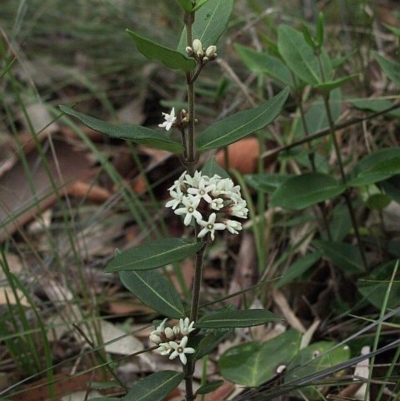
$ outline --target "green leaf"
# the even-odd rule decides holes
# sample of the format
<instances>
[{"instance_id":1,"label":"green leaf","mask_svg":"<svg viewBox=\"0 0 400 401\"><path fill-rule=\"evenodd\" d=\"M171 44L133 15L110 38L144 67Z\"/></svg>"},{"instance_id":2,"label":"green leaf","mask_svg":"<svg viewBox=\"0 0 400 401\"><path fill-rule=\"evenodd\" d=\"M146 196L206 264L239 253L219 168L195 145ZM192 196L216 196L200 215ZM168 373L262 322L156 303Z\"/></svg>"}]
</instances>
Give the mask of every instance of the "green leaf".
<instances>
[{"instance_id":1,"label":"green leaf","mask_svg":"<svg viewBox=\"0 0 400 401\"><path fill-rule=\"evenodd\" d=\"M366 278L358 280L357 284L358 290L369 303L373 305L380 311L385 304L385 298L388 296L386 308L393 309L399 306L400 292L400 278L398 274L396 275L394 281L392 276L396 268L397 260L381 264L375 267L371 275ZM387 293L390 289L390 294Z\"/></svg>"},{"instance_id":2,"label":"green leaf","mask_svg":"<svg viewBox=\"0 0 400 401\"><path fill-rule=\"evenodd\" d=\"M196 3L196 5L193 10L193 11L197 11L199 9L210 0L198 0Z\"/></svg>"},{"instance_id":3,"label":"green leaf","mask_svg":"<svg viewBox=\"0 0 400 401\"><path fill-rule=\"evenodd\" d=\"M129 391L121 400L124 401L162 401L181 383L184 377L184 374L173 371L164 370L166 371L157 372L152 374L135 384L133 386Z\"/></svg>"},{"instance_id":4,"label":"green leaf","mask_svg":"<svg viewBox=\"0 0 400 401\"><path fill-rule=\"evenodd\" d=\"M315 84L315 88L321 90L321 91L330 92L335 89L342 86L348 81L354 78L359 76L361 74L353 74L345 77L339 78L335 80L329 81L316 85Z\"/></svg>"},{"instance_id":5,"label":"green leaf","mask_svg":"<svg viewBox=\"0 0 400 401\"><path fill-rule=\"evenodd\" d=\"M270 340L263 343L259 342L248 342L231 348L221 355L219 362L221 373L225 379L243 386L253 387L257 387L278 375L277 368L283 365L288 365L298 352L301 340L301 333L294 330L289 330Z\"/></svg>"},{"instance_id":6,"label":"green leaf","mask_svg":"<svg viewBox=\"0 0 400 401\"><path fill-rule=\"evenodd\" d=\"M355 186L359 186L370 185L380 181L382 181L394 175L400 174L400 147L395 147L389 148L380 149L362 159L362 160L358 162L353 171L356 175L356 177L348 181L347 185L350 187Z\"/></svg>"},{"instance_id":7,"label":"green leaf","mask_svg":"<svg viewBox=\"0 0 400 401\"><path fill-rule=\"evenodd\" d=\"M330 367L336 366L346 361L350 358L350 348L347 346L343 346L332 349L335 345L335 342L322 341L313 344L300 351L288 366L285 376L285 385L290 386L292 382L295 383L303 378L310 376ZM321 400L321 390L326 387L326 382L322 384L306 387L301 386L301 392L293 392L294 396L310 400ZM336 381L332 381L332 386L336 386Z\"/></svg>"},{"instance_id":8,"label":"green leaf","mask_svg":"<svg viewBox=\"0 0 400 401\"><path fill-rule=\"evenodd\" d=\"M390 108L396 104L388 99L368 98L370 99L354 99L348 102L353 106L362 110L369 110L375 112L381 112ZM393 117L400 118L400 112L397 108L397 110L392 110L387 113L387 115Z\"/></svg>"},{"instance_id":9,"label":"green leaf","mask_svg":"<svg viewBox=\"0 0 400 401\"><path fill-rule=\"evenodd\" d=\"M196 359L200 359L205 356L211 353L225 338L229 333L232 333L233 329L224 329L220 330L204 335L201 339L201 336L196 336L195 339L200 338L200 340L197 345L195 343L194 347L196 350L194 357Z\"/></svg>"},{"instance_id":10,"label":"green leaf","mask_svg":"<svg viewBox=\"0 0 400 401\"><path fill-rule=\"evenodd\" d=\"M242 61L250 71L260 74L264 74L284 84L293 88L295 85L291 72L282 61L277 58L272 56L265 52L258 52L247 47L237 44L234 45L234 46Z\"/></svg>"},{"instance_id":11,"label":"green leaf","mask_svg":"<svg viewBox=\"0 0 400 401\"><path fill-rule=\"evenodd\" d=\"M94 130L102 133L114 138L124 139L150 147L169 151L175 153L179 153L183 152L183 147L181 143L172 140L165 136L162 132L158 132L139 125L114 125L76 111L69 107L62 105L59 106L60 110L69 115L71 115L77 118L88 127Z\"/></svg>"},{"instance_id":12,"label":"green leaf","mask_svg":"<svg viewBox=\"0 0 400 401\"><path fill-rule=\"evenodd\" d=\"M211 125L199 135L196 141L198 149L202 151L225 146L237 141L252 133L257 131L271 123L279 114L289 94L289 88L287 87L280 93L261 105L254 109L243 111L230 116Z\"/></svg>"},{"instance_id":13,"label":"green leaf","mask_svg":"<svg viewBox=\"0 0 400 401\"><path fill-rule=\"evenodd\" d=\"M308 254L296 262L293 263L276 284L276 288L279 288L283 286L297 278L304 273L318 261L322 257L322 252L317 252L310 254Z\"/></svg>"},{"instance_id":14,"label":"green leaf","mask_svg":"<svg viewBox=\"0 0 400 401\"><path fill-rule=\"evenodd\" d=\"M270 206L279 206L287 209L300 210L334 197L342 193L345 189L344 185L339 185L334 178L328 175L320 173L307 173L290 178L283 183L271 197Z\"/></svg>"},{"instance_id":15,"label":"green leaf","mask_svg":"<svg viewBox=\"0 0 400 401\"><path fill-rule=\"evenodd\" d=\"M123 271L119 272L119 276L123 285L146 305L161 313L161 314L170 318L179 318L184 317L184 309L179 294L171 283L163 276L158 272L154 270L149 270L140 272L132 271Z\"/></svg>"},{"instance_id":16,"label":"green leaf","mask_svg":"<svg viewBox=\"0 0 400 401\"><path fill-rule=\"evenodd\" d=\"M196 392L197 395L204 395L212 392L219 388L224 382L222 381L224 380L216 380L218 381L213 381L205 384L200 387Z\"/></svg>"},{"instance_id":17,"label":"green leaf","mask_svg":"<svg viewBox=\"0 0 400 401\"><path fill-rule=\"evenodd\" d=\"M191 0L175 0L182 9L183 10L187 12L191 12L193 7L192 8L192 4Z\"/></svg>"},{"instance_id":18,"label":"green leaf","mask_svg":"<svg viewBox=\"0 0 400 401\"><path fill-rule=\"evenodd\" d=\"M195 325L196 328L229 328L250 327L265 324L272 321L283 320L270 312L262 309L252 309L250 310L224 311L220 312L214 312L203 316Z\"/></svg>"},{"instance_id":19,"label":"green leaf","mask_svg":"<svg viewBox=\"0 0 400 401\"><path fill-rule=\"evenodd\" d=\"M220 167L216 161L215 157L211 157L204 165L201 170L202 174L212 177L215 174L219 175L222 178L230 178L229 174L221 167Z\"/></svg>"},{"instance_id":20,"label":"green leaf","mask_svg":"<svg viewBox=\"0 0 400 401\"><path fill-rule=\"evenodd\" d=\"M146 57L150 59L159 61L167 67L173 69L178 69L183 71L188 72L192 71L195 67L196 63L193 59L186 56L181 52L174 50L158 44L148 39L138 35L134 32L128 29L127 32L131 37L134 41L139 51Z\"/></svg>"},{"instance_id":21,"label":"green leaf","mask_svg":"<svg viewBox=\"0 0 400 401\"><path fill-rule=\"evenodd\" d=\"M278 28L278 48L280 53L286 64L296 76L308 84L315 86L331 79L332 73L332 67L328 56L323 48L321 49L320 60L322 67L324 80L321 75L319 62L312 49L307 43L301 33L287 25L282 24Z\"/></svg>"},{"instance_id":22,"label":"green leaf","mask_svg":"<svg viewBox=\"0 0 400 401\"><path fill-rule=\"evenodd\" d=\"M305 120L308 132L308 134L312 134L328 127L329 125L325 105L323 98L320 95L311 105L307 111L305 116ZM341 91L339 88L330 92L329 101L329 105L331 114L334 121L338 120L341 114L342 108L342 96ZM300 137L304 137L305 135L303 124L296 124L295 131L295 135Z\"/></svg>"},{"instance_id":23,"label":"green leaf","mask_svg":"<svg viewBox=\"0 0 400 401\"><path fill-rule=\"evenodd\" d=\"M322 251L325 257L330 260L333 264L341 269L346 273L359 273L364 271L364 269L361 255L360 250L357 246L342 242L324 241L314 240L313 243L318 249Z\"/></svg>"},{"instance_id":24,"label":"green leaf","mask_svg":"<svg viewBox=\"0 0 400 401\"><path fill-rule=\"evenodd\" d=\"M400 85L400 63L387 59L380 55L376 52L372 52L375 58L378 62L380 66L388 77L388 78L392 80L395 84Z\"/></svg>"},{"instance_id":25,"label":"green leaf","mask_svg":"<svg viewBox=\"0 0 400 401\"><path fill-rule=\"evenodd\" d=\"M152 269L176 262L180 261L194 254L205 245L201 242L192 242L188 240L179 238L166 238L152 241L118 254L114 258L108 265L104 271L108 273L112 272L136 270L135 271Z\"/></svg>"},{"instance_id":26,"label":"green leaf","mask_svg":"<svg viewBox=\"0 0 400 401\"><path fill-rule=\"evenodd\" d=\"M233 9L234 0L209 0L203 5L202 3L200 10L196 12L195 21L192 28L192 35L193 39L199 39L206 49L209 45L216 45L220 37L225 31ZM187 45L186 38L186 28L184 28L178 46L178 51L184 53Z\"/></svg>"},{"instance_id":27,"label":"green leaf","mask_svg":"<svg viewBox=\"0 0 400 401\"><path fill-rule=\"evenodd\" d=\"M245 178L246 182L252 187L257 190L268 193L272 193L281 185L293 175L286 174L266 173L264 174L258 174L246 175Z\"/></svg>"}]
</instances>

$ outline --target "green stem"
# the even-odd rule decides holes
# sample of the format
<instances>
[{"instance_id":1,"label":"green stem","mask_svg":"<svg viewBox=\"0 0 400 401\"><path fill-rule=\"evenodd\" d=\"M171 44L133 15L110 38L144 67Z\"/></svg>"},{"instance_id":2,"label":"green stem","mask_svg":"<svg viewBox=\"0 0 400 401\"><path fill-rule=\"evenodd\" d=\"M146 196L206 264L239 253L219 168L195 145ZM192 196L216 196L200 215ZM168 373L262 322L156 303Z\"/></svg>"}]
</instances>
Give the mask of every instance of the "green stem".
<instances>
[{"instance_id":1,"label":"green stem","mask_svg":"<svg viewBox=\"0 0 400 401\"><path fill-rule=\"evenodd\" d=\"M329 101L329 91L323 97L325 109L326 109L327 116L330 130L330 134L333 142L337 160L340 172L342 184L345 185L347 184L347 180L345 174L340 151L336 135L334 123L330 108ZM364 248L358 228L357 222L355 217L355 213L351 202L349 190L344 192L344 197L346 204L351 220L353 229L356 237L362 260L363 265L366 271L368 268L368 266L365 254Z\"/></svg>"}]
</instances>

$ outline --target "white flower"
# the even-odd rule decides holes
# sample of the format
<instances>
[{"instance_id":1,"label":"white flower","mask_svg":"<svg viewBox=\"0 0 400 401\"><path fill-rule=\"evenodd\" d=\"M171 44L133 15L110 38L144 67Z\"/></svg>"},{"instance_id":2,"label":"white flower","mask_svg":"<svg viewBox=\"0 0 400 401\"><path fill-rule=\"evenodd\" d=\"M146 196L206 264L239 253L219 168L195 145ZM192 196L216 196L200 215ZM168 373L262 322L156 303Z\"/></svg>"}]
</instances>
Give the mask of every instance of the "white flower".
<instances>
[{"instance_id":1,"label":"white flower","mask_svg":"<svg viewBox=\"0 0 400 401\"><path fill-rule=\"evenodd\" d=\"M165 205L167 207L171 207L172 209L176 209L176 207L180 205L184 196L181 189L180 185L176 185L174 184L169 190L172 199L168 201Z\"/></svg>"},{"instance_id":2,"label":"white flower","mask_svg":"<svg viewBox=\"0 0 400 401\"><path fill-rule=\"evenodd\" d=\"M230 233L234 234L238 234L238 230L242 230L242 224L239 222L232 220L226 220L225 223L227 229Z\"/></svg>"},{"instance_id":3,"label":"white flower","mask_svg":"<svg viewBox=\"0 0 400 401\"><path fill-rule=\"evenodd\" d=\"M158 127L165 128L168 132L172 126L175 122L177 118L175 115L175 111L173 107L170 114L168 114L163 112L162 114L164 117L165 121L161 124L157 125L160 126Z\"/></svg>"},{"instance_id":4,"label":"white flower","mask_svg":"<svg viewBox=\"0 0 400 401\"><path fill-rule=\"evenodd\" d=\"M203 198L206 202L211 203L212 199L209 194L215 187L215 184L210 184L208 179L206 181L206 177L202 177L199 183L197 188L190 188L188 189L188 193L200 198Z\"/></svg>"},{"instance_id":5,"label":"white flower","mask_svg":"<svg viewBox=\"0 0 400 401\"><path fill-rule=\"evenodd\" d=\"M197 223L202 226L203 226L203 229L199 232L198 237L198 238L202 238L203 237L208 233L210 233L212 241L213 240L215 239L215 230L222 230L226 228L225 224L221 223L215 223L216 217L216 213L212 213L209 217L208 221L202 220L198 220Z\"/></svg>"},{"instance_id":6,"label":"white flower","mask_svg":"<svg viewBox=\"0 0 400 401\"><path fill-rule=\"evenodd\" d=\"M185 366L187 362L187 358L185 354L191 354L195 352L195 349L194 349L190 347L186 347L188 341L188 337L184 336L179 342L171 341L170 340L169 345L173 351L171 355L170 354L169 359L175 359L178 355L183 365L184 364Z\"/></svg>"},{"instance_id":7,"label":"white flower","mask_svg":"<svg viewBox=\"0 0 400 401\"><path fill-rule=\"evenodd\" d=\"M184 225L188 226L191 222L193 217L197 220L202 219L202 215L201 214L197 209L201 199L200 198L184 196L181 202L184 206L180 208L176 210L175 209L175 214L180 215L185 215L184 221Z\"/></svg>"},{"instance_id":8,"label":"white flower","mask_svg":"<svg viewBox=\"0 0 400 401\"><path fill-rule=\"evenodd\" d=\"M169 342L164 342L166 343L161 343L157 349L157 353L158 352L162 355L168 355L172 351L172 347L171 347Z\"/></svg>"},{"instance_id":9,"label":"white flower","mask_svg":"<svg viewBox=\"0 0 400 401\"><path fill-rule=\"evenodd\" d=\"M185 336L186 336L190 333L196 329L192 326L194 326L194 321L192 321L191 323L188 317L187 317L184 319L181 318L179 322L180 328L180 332ZM190 322L190 325L189 323Z\"/></svg>"},{"instance_id":10,"label":"white flower","mask_svg":"<svg viewBox=\"0 0 400 401\"><path fill-rule=\"evenodd\" d=\"M163 333L165 329L165 325L168 319L166 318L157 326L156 330L152 331L149 337L151 341L155 343L155 344L159 344L161 341L161 333Z\"/></svg>"},{"instance_id":11,"label":"white flower","mask_svg":"<svg viewBox=\"0 0 400 401\"><path fill-rule=\"evenodd\" d=\"M217 198L213 199L210 205L212 210L219 210L224 206L224 202L222 198Z\"/></svg>"},{"instance_id":12,"label":"white flower","mask_svg":"<svg viewBox=\"0 0 400 401\"><path fill-rule=\"evenodd\" d=\"M199 183L200 183L201 178L208 179L208 177L204 175L200 174L202 173L196 170L193 177L192 177L188 174L185 173L184 182L193 187L198 187Z\"/></svg>"},{"instance_id":13,"label":"white flower","mask_svg":"<svg viewBox=\"0 0 400 401\"><path fill-rule=\"evenodd\" d=\"M232 206L231 207L231 215L234 216L241 218L247 218L248 210L246 207L246 203L247 202L243 201L242 202L235 204Z\"/></svg>"}]
</instances>

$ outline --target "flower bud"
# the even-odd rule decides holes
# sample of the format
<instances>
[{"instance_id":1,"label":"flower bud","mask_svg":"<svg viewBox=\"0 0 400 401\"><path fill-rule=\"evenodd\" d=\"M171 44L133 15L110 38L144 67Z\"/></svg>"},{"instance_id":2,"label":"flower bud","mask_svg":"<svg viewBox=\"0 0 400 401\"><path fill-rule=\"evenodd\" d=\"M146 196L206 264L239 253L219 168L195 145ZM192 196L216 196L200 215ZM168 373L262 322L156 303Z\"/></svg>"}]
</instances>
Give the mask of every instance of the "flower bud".
<instances>
[{"instance_id":1,"label":"flower bud","mask_svg":"<svg viewBox=\"0 0 400 401\"><path fill-rule=\"evenodd\" d=\"M204 53L203 47L201 41L198 39L194 39L193 42L192 46L193 50L198 56L202 56Z\"/></svg>"},{"instance_id":2,"label":"flower bud","mask_svg":"<svg viewBox=\"0 0 400 401\"><path fill-rule=\"evenodd\" d=\"M216 57L216 51L217 49L215 45L212 45L207 48L205 53L208 58L211 59Z\"/></svg>"},{"instance_id":3,"label":"flower bud","mask_svg":"<svg viewBox=\"0 0 400 401\"><path fill-rule=\"evenodd\" d=\"M185 50L187 51L185 52L189 55L187 56L193 56L194 52L192 47L188 46L187 46Z\"/></svg>"}]
</instances>

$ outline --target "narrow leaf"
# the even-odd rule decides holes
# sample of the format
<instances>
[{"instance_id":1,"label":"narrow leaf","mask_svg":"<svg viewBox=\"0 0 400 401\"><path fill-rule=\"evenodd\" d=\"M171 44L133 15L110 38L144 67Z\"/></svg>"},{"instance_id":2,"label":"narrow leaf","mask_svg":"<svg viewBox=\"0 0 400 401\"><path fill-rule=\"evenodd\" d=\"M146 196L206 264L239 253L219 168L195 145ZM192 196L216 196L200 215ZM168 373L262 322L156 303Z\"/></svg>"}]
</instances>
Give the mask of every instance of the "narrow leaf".
<instances>
[{"instance_id":1,"label":"narrow leaf","mask_svg":"<svg viewBox=\"0 0 400 401\"><path fill-rule=\"evenodd\" d=\"M322 91L329 92L333 90L342 86L348 81L359 76L359 74L353 74L348 76L336 79L337 80L329 81L325 82L317 85L315 85L315 88L320 90Z\"/></svg>"},{"instance_id":2,"label":"narrow leaf","mask_svg":"<svg viewBox=\"0 0 400 401\"><path fill-rule=\"evenodd\" d=\"M154 270L149 270L140 272L132 271L123 271L119 272L119 276L123 285L137 297L146 305L161 313L161 314L170 318L180 318L184 316L184 310L182 302L178 293L172 284L163 276L158 272Z\"/></svg>"},{"instance_id":3,"label":"narrow leaf","mask_svg":"<svg viewBox=\"0 0 400 401\"><path fill-rule=\"evenodd\" d=\"M258 191L269 193L273 193L281 185L293 175L286 174L268 173L263 174L258 174L246 175L245 178L246 182L252 187Z\"/></svg>"},{"instance_id":4,"label":"narrow leaf","mask_svg":"<svg viewBox=\"0 0 400 401\"><path fill-rule=\"evenodd\" d=\"M250 327L265 324L272 321L283 320L270 312L262 309L252 309L250 310L228 311L216 312L203 316L195 326L199 328L229 328Z\"/></svg>"},{"instance_id":5,"label":"narrow leaf","mask_svg":"<svg viewBox=\"0 0 400 401\"><path fill-rule=\"evenodd\" d=\"M148 242L144 244L116 255L112 261L108 265L104 272L128 271L131 270L148 270L167 265L168 264L180 261L194 254L201 249L204 245L202 242L191 242L187 240L179 238L166 238Z\"/></svg>"},{"instance_id":6,"label":"narrow leaf","mask_svg":"<svg viewBox=\"0 0 400 401\"><path fill-rule=\"evenodd\" d=\"M339 185L334 178L328 175L320 173L307 173L290 178L283 183L271 197L270 206L278 206L289 209L300 210L334 197L344 192L345 188L343 185Z\"/></svg>"},{"instance_id":7,"label":"narrow leaf","mask_svg":"<svg viewBox=\"0 0 400 401\"><path fill-rule=\"evenodd\" d=\"M324 75L322 79L319 62L317 58L314 54L313 49L309 46L301 33L287 25L280 25L278 29L278 49L284 60L293 73L306 83L315 86L331 79L332 69L330 61L324 49L321 49L320 60Z\"/></svg>"},{"instance_id":8,"label":"narrow leaf","mask_svg":"<svg viewBox=\"0 0 400 401\"><path fill-rule=\"evenodd\" d=\"M102 133L114 138L124 139L150 147L169 151L175 153L180 153L183 151L183 147L181 143L172 140L166 137L164 133L155 131L139 125L114 125L76 111L74 109L60 104L59 108L65 113L73 116L77 118L88 127L94 130Z\"/></svg>"},{"instance_id":9,"label":"narrow leaf","mask_svg":"<svg viewBox=\"0 0 400 401\"><path fill-rule=\"evenodd\" d=\"M184 377L184 373L179 373L175 371L170 371L167 370L154 373L135 384L121 400L124 401L162 401L180 384Z\"/></svg>"},{"instance_id":10,"label":"narrow leaf","mask_svg":"<svg viewBox=\"0 0 400 401\"><path fill-rule=\"evenodd\" d=\"M196 5L193 10L194 11L196 11L206 4L209 0L198 0L196 3Z\"/></svg>"},{"instance_id":11,"label":"narrow leaf","mask_svg":"<svg viewBox=\"0 0 400 401\"><path fill-rule=\"evenodd\" d=\"M200 134L196 141L199 150L206 150L225 146L235 142L256 131L257 131L271 123L279 114L289 94L289 88L287 87L280 93L261 105L254 109L243 111L228 117L211 125L204 131Z\"/></svg>"},{"instance_id":12,"label":"narrow leaf","mask_svg":"<svg viewBox=\"0 0 400 401\"><path fill-rule=\"evenodd\" d=\"M127 32L131 37L134 41L139 51L146 57L150 59L159 61L163 64L169 68L173 69L177 69L181 70L185 72L189 72L193 70L196 64L194 60L186 56L180 52L166 47L158 44L148 39L138 35L134 31L127 30Z\"/></svg>"},{"instance_id":13,"label":"narrow leaf","mask_svg":"<svg viewBox=\"0 0 400 401\"><path fill-rule=\"evenodd\" d=\"M205 384L200 387L196 392L197 395L204 395L212 392L219 388L224 382L222 381L224 380L216 380L218 381L213 381Z\"/></svg>"},{"instance_id":14,"label":"narrow leaf","mask_svg":"<svg viewBox=\"0 0 400 401\"><path fill-rule=\"evenodd\" d=\"M387 59L375 52L373 52L373 54L375 58L378 62L380 66L388 77L396 84L400 86L400 63Z\"/></svg>"},{"instance_id":15,"label":"narrow leaf","mask_svg":"<svg viewBox=\"0 0 400 401\"><path fill-rule=\"evenodd\" d=\"M247 67L249 70L259 74L264 74L284 84L293 88L295 85L291 72L283 62L277 58L272 56L265 52L259 52L244 46L236 44L234 46L242 61Z\"/></svg>"},{"instance_id":16,"label":"narrow leaf","mask_svg":"<svg viewBox=\"0 0 400 401\"><path fill-rule=\"evenodd\" d=\"M276 288L279 288L291 282L297 278L305 272L315 264L322 256L322 252L316 251L318 252L311 253L306 255L299 260L293 263L276 284Z\"/></svg>"},{"instance_id":17,"label":"narrow leaf","mask_svg":"<svg viewBox=\"0 0 400 401\"><path fill-rule=\"evenodd\" d=\"M220 37L225 31L233 9L234 0L209 0L202 4L205 1L201 1L200 8L196 15L194 24L192 28L192 35L193 39L199 39L202 43L204 47L208 47L210 45L216 45ZM184 28L178 45L178 51L184 52L187 45L186 38L186 28Z\"/></svg>"},{"instance_id":18,"label":"narrow leaf","mask_svg":"<svg viewBox=\"0 0 400 401\"><path fill-rule=\"evenodd\" d=\"M346 243L342 242L324 241L314 240L313 243L317 248L323 252L325 258L329 260L335 265L341 269L346 273L359 273L364 271L363 263L362 258L359 247Z\"/></svg>"},{"instance_id":19,"label":"narrow leaf","mask_svg":"<svg viewBox=\"0 0 400 401\"><path fill-rule=\"evenodd\" d=\"M359 186L370 185L384 180L394 175L400 174L400 147L394 147L392 148L388 148L380 149L373 153L365 157L357 163L353 170L356 175L354 178L348 181L348 186Z\"/></svg>"}]
</instances>

